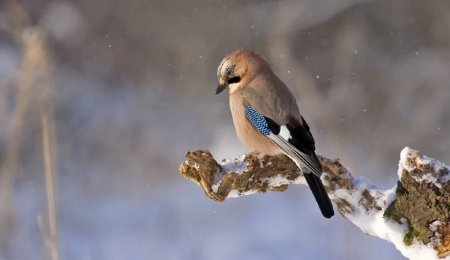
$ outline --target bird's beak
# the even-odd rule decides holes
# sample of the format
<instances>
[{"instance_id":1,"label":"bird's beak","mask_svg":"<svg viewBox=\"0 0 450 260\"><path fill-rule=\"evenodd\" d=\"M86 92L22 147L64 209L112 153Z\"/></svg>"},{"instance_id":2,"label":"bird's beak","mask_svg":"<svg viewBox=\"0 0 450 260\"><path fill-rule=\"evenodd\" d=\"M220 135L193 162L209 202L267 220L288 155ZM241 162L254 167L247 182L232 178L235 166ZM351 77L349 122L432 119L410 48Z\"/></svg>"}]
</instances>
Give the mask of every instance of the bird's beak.
<instances>
[{"instance_id":1,"label":"bird's beak","mask_svg":"<svg viewBox=\"0 0 450 260\"><path fill-rule=\"evenodd\" d=\"M219 84L216 89L215 93L216 95L220 93L226 88L228 87L228 82L223 83L225 84Z\"/></svg>"}]
</instances>

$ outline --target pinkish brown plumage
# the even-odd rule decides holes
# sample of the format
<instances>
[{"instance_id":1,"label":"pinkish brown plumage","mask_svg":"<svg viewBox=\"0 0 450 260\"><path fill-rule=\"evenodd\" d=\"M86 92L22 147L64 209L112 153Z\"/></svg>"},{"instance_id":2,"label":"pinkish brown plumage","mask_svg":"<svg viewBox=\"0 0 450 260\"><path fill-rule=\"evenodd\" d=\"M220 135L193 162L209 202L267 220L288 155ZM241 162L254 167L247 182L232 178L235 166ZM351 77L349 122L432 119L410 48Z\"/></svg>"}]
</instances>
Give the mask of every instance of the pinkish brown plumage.
<instances>
[{"instance_id":1,"label":"pinkish brown plumage","mask_svg":"<svg viewBox=\"0 0 450 260\"><path fill-rule=\"evenodd\" d=\"M273 120L280 125L286 124L291 118L300 122L302 122L301 116L294 98L292 94L282 81L274 74L268 62L263 57L252 51L244 51L238 50L225 57L222 70L227 66L234 66L233 76L239 75L241 81L233 84L229 84L228 88L230 101L230 107L237 135L241 141L245 145L253 152L263 155L268 154L272 155L277 154L281 154L284 152L258 131L245 116L243 104L250 104L257 110L264 114L264 112ZM230 79L230 75L218 73L219 77L219 82L223 83ZM266 104L270 102L271 107ZM219 72L221 71L219 66Z\"/></svg>"},{"instance_id":2,"label":"pinkish brown plumage","mask_svg":"<svg viewBox=\"0 0 450 260\"><path fill-rule=\"evenodd\" d=\"M252 51L238 50L226 56L221 62L217 71L219 85L216 90L217 94L228 88L230 103L230 108L237 135L243 144L249 148L252 152L259 153L260 157L266 154L275 155L284 153L294 160L303 172L306 180L324 216L328 218L334 215L333 207L320 179L322 172L320 163L315 154L315 143L309 128L300 113L294 97L285 84L277 77L264 57Z\"/></svg>"}]
</instances>

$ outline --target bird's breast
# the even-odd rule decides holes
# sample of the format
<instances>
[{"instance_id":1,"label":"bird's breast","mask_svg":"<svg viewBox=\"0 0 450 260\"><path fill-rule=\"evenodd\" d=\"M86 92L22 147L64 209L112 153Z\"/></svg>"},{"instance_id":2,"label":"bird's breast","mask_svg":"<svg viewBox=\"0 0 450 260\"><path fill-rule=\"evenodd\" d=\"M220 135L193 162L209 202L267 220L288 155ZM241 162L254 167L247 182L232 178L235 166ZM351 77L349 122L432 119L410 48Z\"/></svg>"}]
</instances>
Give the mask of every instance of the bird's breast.
<instances>
[{"instance_id":1,"label":"bird's breast","mask_svg":"<svg viewBox=\"0 0 450 260\"><path fill-rule=\"evenodd\" d=\"M245 114L245 110L242 98L240 93L233 93L230 97L230 108L231 112L237 135L241 142L246 146L253 152L263 153L268 154L279 154L283 152L265 136L255 128L252 124L247 118Z\"/></svg>"}]
</instances>

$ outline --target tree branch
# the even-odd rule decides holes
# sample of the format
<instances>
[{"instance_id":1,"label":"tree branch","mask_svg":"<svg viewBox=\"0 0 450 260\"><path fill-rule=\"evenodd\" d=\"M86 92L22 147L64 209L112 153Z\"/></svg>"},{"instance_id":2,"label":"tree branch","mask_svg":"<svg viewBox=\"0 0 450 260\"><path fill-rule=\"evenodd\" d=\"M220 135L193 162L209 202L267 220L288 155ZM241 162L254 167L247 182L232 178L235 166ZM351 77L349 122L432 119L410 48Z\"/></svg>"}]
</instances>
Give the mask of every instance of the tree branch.
<instances>
[{"instance_id":1,"label":"tree branch","mask_svg":"<svg viewBox=\"0 0 450 260\"><path fill-rule=\"evenodd\" d=\"M319 155L324 171L322 178L330 198L336 205L338 212L357 226L365 233L382 238L393 243L404 256L410 259L450 259L450 171L447 166L434 159L424 156L419 152L406 147L402 152L398 170L399 180L396 186L390 189L385 189L375 185L369 180L363 177L353 178L349 170L340 163L339 159L329 159ZM262 160L263 168L255 155L247 154L233 160L224 160L219 164L206 149L186 153L187 160L180 165L180 173L185 177L197 183L211 199L220 202L228 198L242 196L269 191L284 192L290 184L306 184L302 174L294 163L286 156L267 156Z\"/></svg>"}]
</instances>

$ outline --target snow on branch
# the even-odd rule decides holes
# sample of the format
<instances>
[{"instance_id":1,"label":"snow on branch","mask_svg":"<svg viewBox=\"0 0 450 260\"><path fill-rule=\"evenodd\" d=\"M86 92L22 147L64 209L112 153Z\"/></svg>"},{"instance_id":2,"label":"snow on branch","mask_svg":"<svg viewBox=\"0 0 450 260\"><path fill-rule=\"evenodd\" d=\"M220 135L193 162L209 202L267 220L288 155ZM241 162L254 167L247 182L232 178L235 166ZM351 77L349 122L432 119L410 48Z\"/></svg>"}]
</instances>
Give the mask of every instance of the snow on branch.
<instances>
[{"instance_id":1,"label":"snow on branch","mask_svg":"<svg viewBox=\"0 0 450 260\"><path fill-rule=\"evenodd\" d=\"M324 170L322 180L332 201L336 204L338 212L345 218L349 220L367 234L379 237L393 243L404 256L412 260L450 259L450 171L447 166L434 159L426 157L419 152L405 147L401 153L398 171L399 180L393 188L385 189L374 184L369 180L363 177L353 178L349 170L340 163L339 159L329 159L318 155ZM219 164L206 149L186 153L187 160L180 165L180 173L185 177L197 183L211 199L220 202L228 198L236 197L269 191L284 192L290 184L306 184L305 180L293 161L285 156L267 156L262 160L263 166L255 155L247 154L233 160L224 160Z\"/></svg>"}]
</instances>

